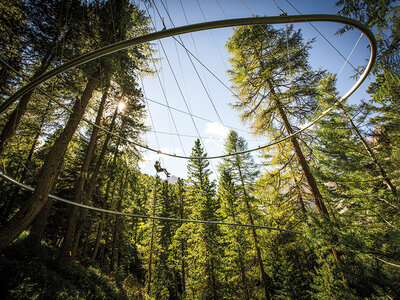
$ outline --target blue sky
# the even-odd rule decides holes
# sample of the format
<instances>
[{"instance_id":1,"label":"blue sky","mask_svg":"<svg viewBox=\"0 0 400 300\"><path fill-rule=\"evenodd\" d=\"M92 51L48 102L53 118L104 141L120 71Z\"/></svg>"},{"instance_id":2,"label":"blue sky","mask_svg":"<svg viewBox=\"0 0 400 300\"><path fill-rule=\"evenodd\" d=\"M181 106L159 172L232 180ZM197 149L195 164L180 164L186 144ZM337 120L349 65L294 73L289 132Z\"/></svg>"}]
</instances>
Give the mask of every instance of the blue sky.
<instances>
[{"instance_id":1,"label":"blue sky","mask_svg":"<svg viewBox=\"0 0 400 300\"><path fill-rule=\"evenodd\" d=\"M222 154L224 141L230 127L236 128L239 134L247 140L250 149L267 143L268 138L252 136L247 126L239 121L238 113L230 108L228 104L236 102L232 93L199 64L196 60L192 59L196 69L192 65L185 50L170 37L154 43L158 51L159 62L155 66L158 71L156 76L143 78L143 89L148 101L149 114L146 122L156 133L150 132L143 136L145 143L151 147L170 153L189 156L196 136L200 135L209 156ZM155 5L148 10L157 31L161 30L164 24L168 28L215 20L250 17L254 14L258 16L273 16L281 14L272 0L257 1L245 0L155 0ZM227 86L231 86L227 73L229 56L224 45L232 33L232 28L227 28L182 35L180 37L185 46ZM313 68L321 68L337 74L343 67L344 60L309 24L295 24L295 29L301 29L305 40L317 38L310 53L310 63ZM341 36L335 35L341 24L319 22L314 24L345 57L349 55L360 36L359 31L352 31ZM187 160L167 157L146 150L144 160L140 165L141 171L151 175L156 174L153 165L156 159L160 159L163 166L176 176L186 178ZM293 0L289 2L303 14L336 14L338 10L334 1L297 1ZM349 61L355 66L363 65L369 60L368 40L362 36ZM337 87L341 96L356 83L351 77L354 73L348 63L339 74ZM356 104L362 99L368 97L365 92L369 82L365 82L360 88L348 101ZM288 15L296 15L299 13L285 0L274 0ZM212 170L217 171L218 160L212 160ZM187 106L194 117L178 111L188 112ZM168 104L177 110L170 110L164 105ZM147 10L141 2L140 8Z\"/></svg>"}]
</instances>

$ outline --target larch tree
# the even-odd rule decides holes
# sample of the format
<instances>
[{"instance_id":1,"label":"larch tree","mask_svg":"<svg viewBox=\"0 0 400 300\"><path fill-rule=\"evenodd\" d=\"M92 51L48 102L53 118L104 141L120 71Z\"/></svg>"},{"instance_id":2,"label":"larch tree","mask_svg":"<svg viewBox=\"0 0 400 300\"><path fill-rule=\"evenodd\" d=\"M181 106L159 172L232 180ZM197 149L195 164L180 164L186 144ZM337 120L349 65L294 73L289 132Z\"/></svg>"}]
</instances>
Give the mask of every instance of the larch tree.
<instances>
[{"instance_id":1,"label":"larch tree","mask_svg":"<svg viewBox=\"0 0 400 300\"><path fill-rule=\"evenodd\" d=\"M243 120L251 122L251 126L256 133L262 134L273 128L281 128L289 135L293 133L293 118L297 118L297 121L302 120L315 110L316 106L313 98L316 94L315 87L323 72L311 70L307 60L311 46L311 42L304 43L300 31L294 31L292 26L278 30L270 26L244 26L234 30L233 35L227 43L227 50L233 54L231 61L232 68L229 72L234 88L238 91L239 99L233 106L240 111ZM322 214L328 216L328 212L306 159L296 137L290 138L293 150L305 176L317 208Z\"/></svg>"},{"instance_id":2,"label":"larch tree","mask_svg":"<svg viewBox=\"0 0 400 300\"><path fill-rule=\"evenodd\" d=\"M241 112L242 119L250 122L255 133L261 134L273 129L284 132L288 135L294 133L293 124L301 124L318 108L315 100L317 83L324 73L323 71L313 71L307 62L312 41L304 43L300 30L294 31L292 26L282 29L275 29L269 25L264 26L243 26L234 30L232 37L228 40L226 47L233 56L230 60L232 68L229 72L233 85L239 97L233 106ZM292 136L290 140L294 153L301 168L316 207L325 220L329 225L330 219L328 210L317 183L298 141L297 136ZM332 254L339 268L342 268L339 255L335 249L331 247ZM341 271L343 286L347 288L346 279Z\"/></svg>"}]
</instances>

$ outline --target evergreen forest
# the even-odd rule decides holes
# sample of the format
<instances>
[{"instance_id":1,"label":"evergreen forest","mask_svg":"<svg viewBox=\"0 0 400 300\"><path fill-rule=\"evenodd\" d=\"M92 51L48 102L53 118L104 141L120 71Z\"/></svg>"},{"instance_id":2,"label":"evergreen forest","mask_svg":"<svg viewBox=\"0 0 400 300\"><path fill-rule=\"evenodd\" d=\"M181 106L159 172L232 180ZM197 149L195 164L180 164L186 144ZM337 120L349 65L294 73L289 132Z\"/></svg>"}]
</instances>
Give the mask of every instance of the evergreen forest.
<instances>
[{"instance_id":1,"label":"evergreen forest","mask_svg":"<svg viewBox=\"0 0 400 300\"><path fill-rule=\"evenodd\" d=\"M154 32L154 25L145 7L155 10L155 0L1 0L0 5L0 181L0 294L2 299L400 299L400 6L394 0L336 0L336 14L356 20L370 28L376 39L378 51L369 79L366 99L338 103L337 74L311 67L309 61L314 41L304 39L302 32L294 26L248 25L233 28L224 45L229 54L228 84L236 96L228 109L236 111L242 122L249 125L253 134L273 142L283 140L259 151L257 160L241 132L231 129L224 142L222 155L214 169L201 138L193 139L191 153L187 153L187 175L183 179L161 173L146 174L138 167L144 156L145 134L152 130L144 121L151 116L144 99L141 78L158 74L153 62L161 49L153 42L141 43L69 69L26 92L8 106L7 100L23 87L77 57L124 40L140 37ZM291 135L333 105L334 109L307 131ZM352 28L343 25L336 35L345 35ZM354 77L358 78L366 66L355 67ZM168 165L168 172L174 173L174 166Z\"/></svg>"}]
</instances>

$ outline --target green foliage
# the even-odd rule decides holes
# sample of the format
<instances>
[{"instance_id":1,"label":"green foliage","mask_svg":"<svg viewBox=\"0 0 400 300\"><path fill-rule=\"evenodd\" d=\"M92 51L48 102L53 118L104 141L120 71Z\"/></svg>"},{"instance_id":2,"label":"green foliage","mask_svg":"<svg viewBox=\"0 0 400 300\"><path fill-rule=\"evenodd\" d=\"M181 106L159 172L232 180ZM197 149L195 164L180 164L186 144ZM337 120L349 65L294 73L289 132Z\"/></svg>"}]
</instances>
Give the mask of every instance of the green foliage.
<instances>
[{"instance_id":1,"label":"green foliage","mask_svg":"<svg viewBox=\"0 0 400 300\"><path fill-rule=\"evenodd\" d=\"M290 118L294 117L302 120L315 109L315 103L312 97L316 95L314 88L323 73L322 71L312 71L307 61L312 41L304 43L300 31L294 31L292 26L278 30L269 26L243 26L234 30L232 37L228 40L226 47L233 56L230 60L232 68L229 72L233 86L237 91L240 98L233 107L241 111L242 120L251 121L251 126L255 133L262 134L279 127L276 123L277 111L280 106Z\"/></svg>"},{"instance_id":2,"label":"green foliage","mask_svg":"<svg viewBox=\"0 0 400 300\"><path fill-rule=\"evenodd\" d=\"M210 165L199 139L195 141L188 166L188 180L172 185L158 178L142 174L137 166L143 152L127 143L126 138L140 142L140 134L147 129L143 122L146 114L137 80L140 73L150 73L149 60L154 50L150 44L142 44L67 72L42 87L56 99L71 108L84 89L89 76L101 64L103 77L85 115L94 121L102 92L109 91L100 124L124 138L100 132L86 178L83 201L91 205L136 214L182 219L213 220L234 223L248 223L298 230L303 234L209 224L186 223L135 217L131 218L84 211L77 217L77 226L81 232L74 242L77 250L71 266L61 268L56 264L67 223L67 205L55 202L49 215L41 246L35 250L28 247L27 230L0 257L0 295L12 299L266 299L261 269L265 270L265 283L273 299L371 299L396 298L400 293L400 266L399 202L382 180L376 167L343 113L334 111L298 140L329 209L330 219L322 218L316 213L311 192L289 141L269 148L256 163L249 152L224 158L218 169L218 185L210 179ZM236 29L226 46L233 55L230 76L240 98L233 106L240 110L243 121L252 121L254 132L280 139L285 129L280 118L284 112L294 128L336 102L335 76L321 71L312 71L307 61L312 42L303 42L301 32L290 27L279 29L268 26L245 26ZM104 45L150 32L149 19L129 0L91 1L30 1L6 0L0 3L1 57L29 78L39 70L58 65L66 60ZM340 13L355 17L377 29L380 51L376 76L368 91L373 98L359 106L347 105L346 110L396 187L399 187L400 145L398 53L398 12L393 1L365 1L339 1ZM35 185L39 170L70 116L38 92L32 95L32 99L14 137L10 141L0 159L7 172L27 184ZM73 200L87 147L93 128L82 122L69 144L52 193ZM1 222L11 217L32 194L0 180ZM25 82L2 67L0 96L4 97ZM234 131L230 132L225 144L225 154L247 151L247 142ZM118 101L126 102L125 110L115 111ZM99 163L97 180L89 180ZM93 188L92 197L87 196L88 187ZM0 122L4 124L8 116L3 115Z\"/></svg>"},{"instance_id":3,"label":"green foliage","mask_svg":"<svg viewBox=\"0 0 400 300\"><path fill-rule=\"evenodd\" d=\"M399 6L397 1L391 0L364 0L360 1L356 0L339 0L336 4L340 9L339 14L355 19L366 25L375 31L375 35L378 43L377 61L374 68L376 73L379 74L383 70L391 70L397 73L400 73L399 64L399 55L400 27ZM341 35L342 34L351 28L348 26L344 27L338 31Z\"/></svg>"},{"instance_id":4,"label":"green foliage","mask_svg":"<svg viewBox=\"0 0 400 300\"><path fill-rule=\"evenodd\" d=\"M118 287L114 279L106 275L100 273L99 269L89 268L85 268L79 265L73 265L67 269L60 269L54 264L53 260L56 256L55 249L42 246L41 255L37 257L31 255L23 242L15 245L2 255L0 273L2 285L1 290L3 297L10 299L85 299L88 297L95 299L128 299L127 295Z\"/></svg>"}]
</instances>

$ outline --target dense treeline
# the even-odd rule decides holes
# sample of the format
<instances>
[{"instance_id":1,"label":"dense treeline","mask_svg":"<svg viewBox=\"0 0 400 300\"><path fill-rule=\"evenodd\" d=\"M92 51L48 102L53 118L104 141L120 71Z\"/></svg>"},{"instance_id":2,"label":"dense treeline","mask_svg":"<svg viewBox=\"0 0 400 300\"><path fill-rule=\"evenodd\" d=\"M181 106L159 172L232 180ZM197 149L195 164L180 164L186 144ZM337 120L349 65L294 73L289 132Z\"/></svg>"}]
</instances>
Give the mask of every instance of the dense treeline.
<instances>
[{"instance_id":1,"label":"dense treeline","mask_svg":"<svg viewBox=\"0 0 400 300\"><path fill-rule=\"evenodd\" d=\"M25 190L0 179L0 258L1 294L10 299L130 298L167 299L397 299L400 294L400 251L399 194L400 146L399 7L392 1L363 1L341 0L337 2L339 14L355 18L371 27L377 34L379 53L368 92L371 98L358 105L343 104L307 132L262 151L261 163L256 164L250 153L225 157L217 167L218 182L211 180L211 168L200 140L194 141L186 180L179 179L176 184L140 173L138 166L143 153L127 140L140 141L140 134L148 130L144 124L146 113L139 84L140 77L155 72L149 67L154 51L152 44L143 44L94 61L64 73L24 96L0 117L0 158L3 172L24 183L35 187L34 193ZM150 32L150 20L130 0L67 1L5 0L0 2L0 97L3 102L20 87L49 70L81 54L118 41ZM302 124L314 118L338 99L335 83L337 75L313 70L307 62L312 41L304 41L300 32L290 26L281 30L267 25L236 28L225 46L231 54L230 79L239 97L233 106L256 133L275 140L292 133ZM48 199L48 193L76 202L127 213L178 219L208 220L285 228L300 232L276 231L246 227L178 222L155 219L131 218L87 210ZM225 142L225 154L247 151L247 142L235 132L231 130ZM91 120L96 126L83 122L82 117ZM339 33L350 29L345 27Z\"/></svg>"}]
</instances>

